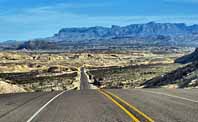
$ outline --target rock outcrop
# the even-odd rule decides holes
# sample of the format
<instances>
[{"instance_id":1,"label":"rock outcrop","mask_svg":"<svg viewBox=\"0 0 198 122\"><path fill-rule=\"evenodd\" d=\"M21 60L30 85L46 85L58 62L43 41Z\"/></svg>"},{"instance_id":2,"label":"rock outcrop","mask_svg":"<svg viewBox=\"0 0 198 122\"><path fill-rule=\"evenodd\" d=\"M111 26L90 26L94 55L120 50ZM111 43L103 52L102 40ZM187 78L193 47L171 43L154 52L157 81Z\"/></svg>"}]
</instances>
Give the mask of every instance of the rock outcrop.
<instances>
[{"instance_id":1,"label":"rock outcrop","mask_svg":"<svg viewBox=\"0 0 198 122\"><path fill-rule=\"evenodd\" d=\"M184 64L191 63L197 61L198 61L198 47L194 52L188 55L186 55L175 60L175 63L179 63Z\"/></svg>"}]
</instances>

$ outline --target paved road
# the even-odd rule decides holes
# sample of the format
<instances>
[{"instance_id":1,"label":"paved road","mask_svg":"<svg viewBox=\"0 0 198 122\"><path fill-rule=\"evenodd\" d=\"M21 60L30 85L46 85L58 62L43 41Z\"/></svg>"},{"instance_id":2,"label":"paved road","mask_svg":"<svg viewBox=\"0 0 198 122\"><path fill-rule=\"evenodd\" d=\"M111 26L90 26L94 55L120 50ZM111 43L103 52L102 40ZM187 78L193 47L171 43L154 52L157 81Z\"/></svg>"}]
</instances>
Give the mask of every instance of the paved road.
<instances>
[{"instance_id":1,"label":"paved road","mask_svg":"<svg viewBox=\"0 0 198 122\"><path fill-rule=\"evenodd\" d=\"M84 68L82 67L80 70L81 75L80 76L80 90L85 90L90 89L90 86L88 82L88 77L86 73Z\"/></svg>"},{"instance_id":2,"label":"paved road","mask_svg":"<svg viewBox=\"0 0 198 122\"><path fill-rule=\"evenodd\" d=\"M23 122L27 121L29 117L33 115L40 107L48 101L54 96L60 92L52 92L50 93L26 93L12 94L8 94L0 95L0 122Z\"/></svg>"},{"instance_id":3,"label":"paved road","mask_svg":"<svg viewBox=\"0 0 198 122\"><path fill-rule=\"evenodd\" d=\"M149 122L154 120L156 122L197 122L198 118L197 114L198 110L198 90L194 89L193 90L177 89L173 90L157 89L137 89L127 90L112 89L108 90L83 90L77 91L42 93L34 93L12 94L0 95L0 122L132 122L132 120L135 122L139 121L144 122Z\"/></svg>"},{"instance_id":4,"label":"paved road","mask_svg":"<svg viewBox=\"0 0 198 122\"><path fill-rule=\"evenodd\" d=\"M116 94L124 99L136 107L144 113L146 113L149 117L153 118L156 122L198 122L198 114L197 116L198 108L198 90L171 90L157 89L153 89L151 90L121 90L123 91L117 90L109 90L112 92Z\"/></svg>"}]
</instances>

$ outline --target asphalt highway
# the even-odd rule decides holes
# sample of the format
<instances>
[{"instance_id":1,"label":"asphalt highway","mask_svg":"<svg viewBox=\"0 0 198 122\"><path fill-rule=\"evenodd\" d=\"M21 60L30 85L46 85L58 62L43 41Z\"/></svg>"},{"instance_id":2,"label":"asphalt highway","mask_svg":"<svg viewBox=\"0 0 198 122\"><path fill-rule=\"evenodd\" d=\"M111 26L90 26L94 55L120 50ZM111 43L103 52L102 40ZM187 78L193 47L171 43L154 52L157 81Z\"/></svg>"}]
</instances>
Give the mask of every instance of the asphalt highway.
<instances>
[{"instance_id":1,"label":"asphalt highway","mask_svg":"<svg viewBox=\"0 0 198 122\"><path fill-rule=\"evenodd\" d=\"M198 122L198 90L196 89L133 89L129 90L113 89L109 89L107 90L88 90L72 91L54 92L32 93L8 94L0 95L0 122L133 122L149 122L153 121L158 122Z\"/></svg>"},{"instance_id":2,"label":"asphalt highway","mask_svg":"<svg viewBox=\"0 0 198 122\"><path fill-rule=\"evenodd\" d=\"M90 89L90 86L88 82L88 76L85 71L85 68L82 67L80 70L80 90L85 90Z\"/></svg>"},{"instance_id":3,"label":"asphalt highway","mask_svg":"<svg viewBox=\"0 0 198 122\"><path fill-rule=\"evenodd\" d=\"M51 92L29 93L8 94L0 95L0 122L198 122L198 89L131 89L127 90L121 89L106 89L90 90L90 86L88 82L88 77L86 73L84 68L81 68L80 89L79 91L69 91Z\"/></svg>"}]
</instances>

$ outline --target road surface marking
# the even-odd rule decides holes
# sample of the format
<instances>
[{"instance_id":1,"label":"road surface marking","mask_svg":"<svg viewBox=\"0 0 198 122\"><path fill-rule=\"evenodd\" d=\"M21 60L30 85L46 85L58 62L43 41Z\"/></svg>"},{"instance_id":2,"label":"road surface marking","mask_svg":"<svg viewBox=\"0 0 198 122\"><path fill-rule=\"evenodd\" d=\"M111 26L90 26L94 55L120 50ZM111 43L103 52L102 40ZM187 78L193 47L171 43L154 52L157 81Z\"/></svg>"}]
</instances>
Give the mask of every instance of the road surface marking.
<instances>
[{"instance_id":1,"label":"road surface marking","mask_svg":"<svg viewBox=\"0 0 198 122\"><path fill-rule=\"evenodd\" d=\"M60 93L51 99L38 110L25 122L31 122L39 113L53 101L58 97L64 93L65 92L67 91L64 91Z\"/></svg>"},{"instance_id":2,"label":"road surface marking","mask_svg":"<svg viewBox=\"0 0 198 122\"><path fill-rule=\"evenodd\" d=\"M143 92L151 93L155 94L162 95L166 96L180 99L192 102L197 103L198 103L198 101L190 99L187 98L174 95L164 93L160 92L149 91L145 91L141 90Z\"/></svg>"},{"instance_id":3,"label":"road surface marking","mask_svg":"<svg viewBox=\"0 0 198 122\"><path fill-rule=\"evenodd\" d=\"M118 96L108 91L106 91L106 92L119 100L126 105L132 109L145 118L150 122L154 122L154 120L139 110L134 106L130 104L129 103Z\"/></svg>"},{"instance_id":4,"label":"road surface marking","mask_svg":"<svg viewBox=\"0 0 198 122\"><path fill-rule=\"evenodd\" d=\"M123 106L115 100L109 95L101 90L98 90L98 91L109 99L116 105L124 111L133 121L131 122L140 122L140 120L139 120L130 112Z\"/></svg>"}]
</instances>

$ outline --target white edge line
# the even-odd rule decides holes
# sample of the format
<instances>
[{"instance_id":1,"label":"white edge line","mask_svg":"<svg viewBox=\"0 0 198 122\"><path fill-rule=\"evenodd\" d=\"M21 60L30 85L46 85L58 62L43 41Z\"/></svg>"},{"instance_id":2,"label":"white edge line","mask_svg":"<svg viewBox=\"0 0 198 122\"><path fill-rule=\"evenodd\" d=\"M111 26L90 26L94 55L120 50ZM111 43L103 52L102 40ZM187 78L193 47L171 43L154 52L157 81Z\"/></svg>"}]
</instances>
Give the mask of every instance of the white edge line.
<instances>
[{"instance_id":1,"label":"white edge line","mask_svg":"<svg viewBox=\"0 0 198 122\"><path fill-rule=\"evenodd\" d=\"M64 91L60 93L51 99L38 110L25 122L31 122L43 109L53 101L58 97L64 93L65 92L67 91Z\"/></svg>"},{"instance_id":2,"label":"white edge line","mask_svg":"<svg viewBox=\"0 0 198 122\"><path fill-rule=\"evenodd\" d=\"M198 103L198 101L190 99L187 98L174 95L166 94L167 93L156 92L150 91L146 91L140 90L144 92L156 94L163 95L170 97L176 98L188 101L196 103Z\"/></svg>"}]
</instances>

